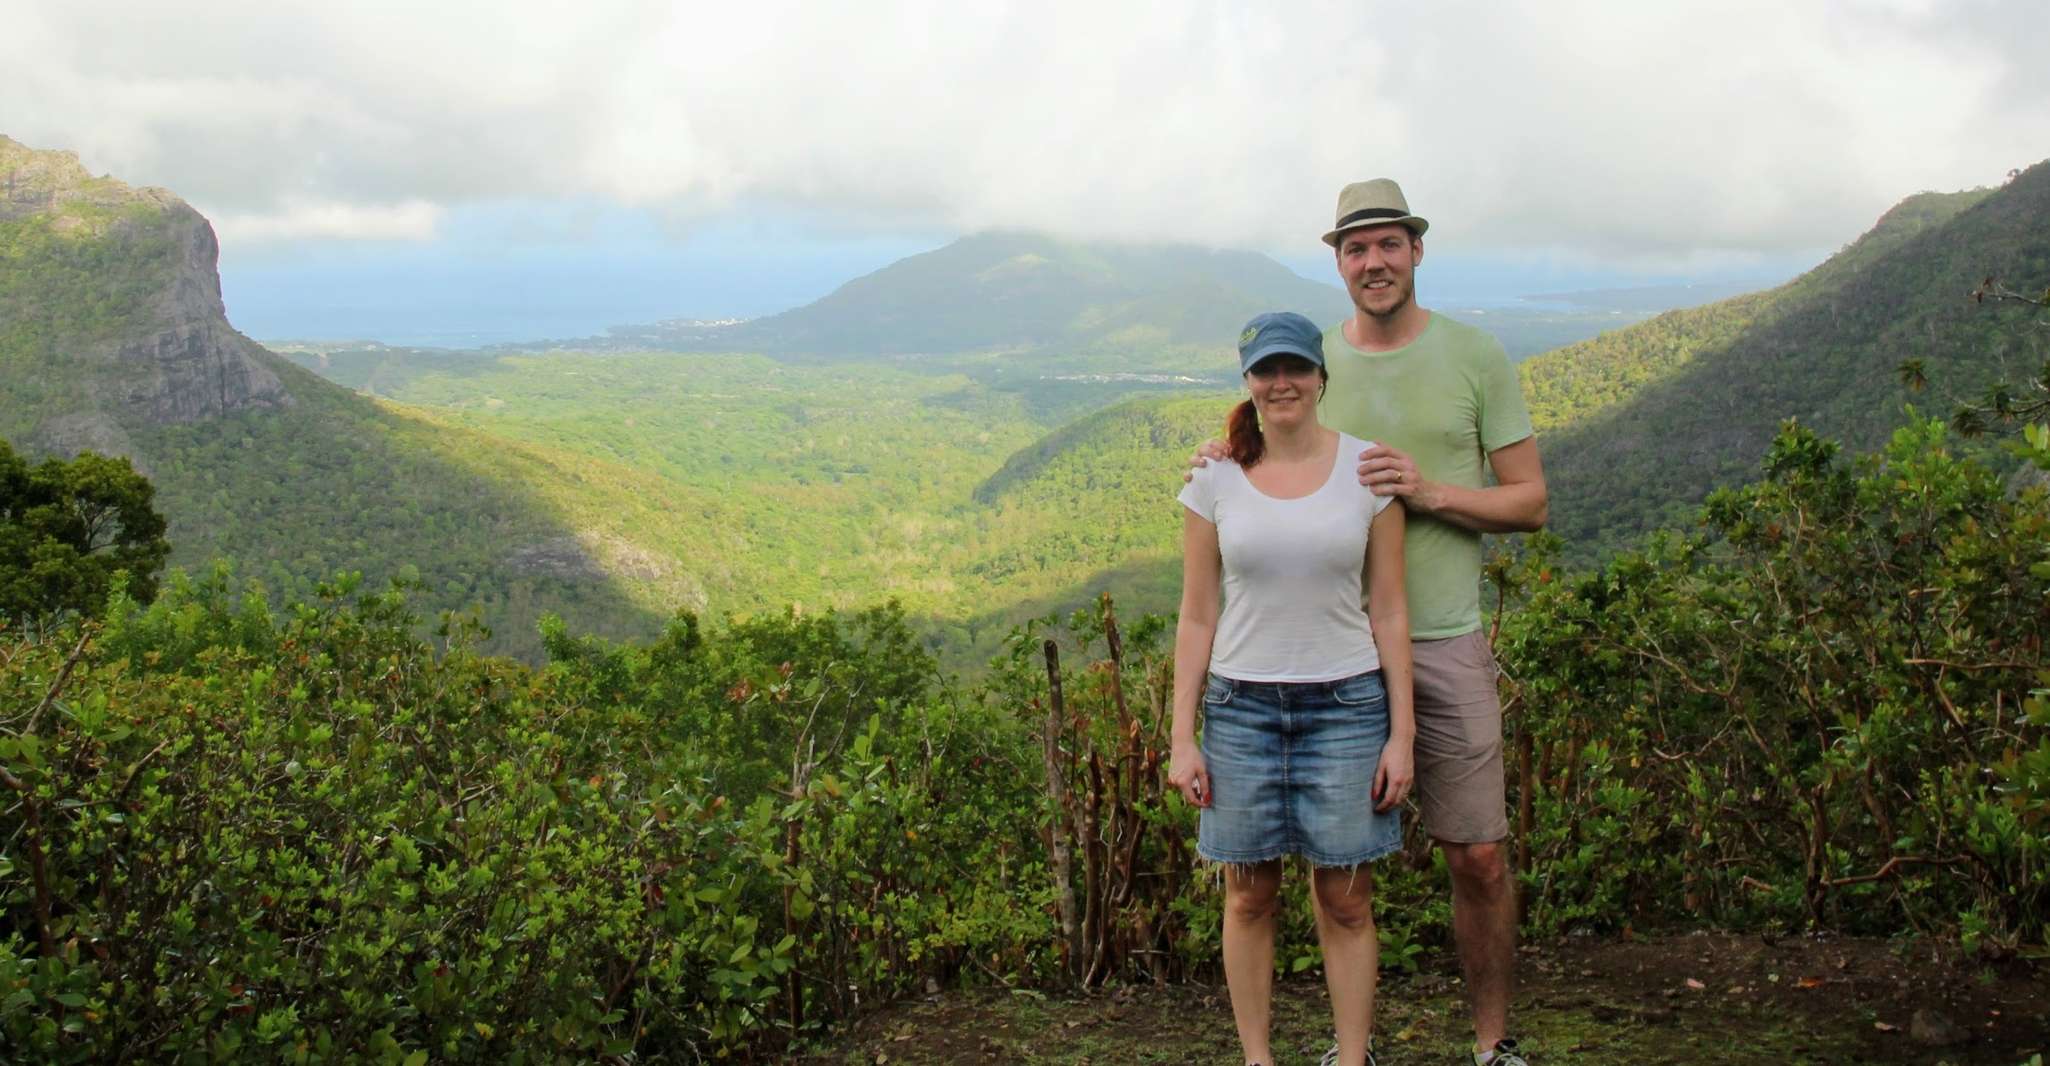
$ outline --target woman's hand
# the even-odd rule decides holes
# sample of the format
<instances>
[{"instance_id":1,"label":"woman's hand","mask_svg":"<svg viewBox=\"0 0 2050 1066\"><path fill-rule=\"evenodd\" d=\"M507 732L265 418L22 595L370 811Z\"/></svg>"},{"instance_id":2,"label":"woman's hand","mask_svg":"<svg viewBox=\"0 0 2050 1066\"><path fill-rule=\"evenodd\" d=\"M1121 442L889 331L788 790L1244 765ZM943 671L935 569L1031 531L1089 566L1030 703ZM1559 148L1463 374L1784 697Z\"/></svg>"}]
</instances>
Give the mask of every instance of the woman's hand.
<instances>
[{"instance_id":1,"label":"woman's hand","mask_svg":"<svg viewBox=\"0 0 2050 1066\"><path fill-rule=\"evenodd\" d=\"M1188 801L1199 808L1207 808L1211 802L1210 778L1200 748L1194 740L1178 740L1173 744L1168 779L1169 783L1178 788Z\"/></svg>"},{"instance_id":2,"label":"woman's hand","mask_svg":"<svg viewBox=\"0 0 2050 1066\"><path fill-rule=\"evenodd\" d=\"M1372 795L1377 802L1376 812L1387 812L1402 803L1412 789L1414 770L1412 740L1391 738L1381 752Z\"/></svg>"}]
</instances>

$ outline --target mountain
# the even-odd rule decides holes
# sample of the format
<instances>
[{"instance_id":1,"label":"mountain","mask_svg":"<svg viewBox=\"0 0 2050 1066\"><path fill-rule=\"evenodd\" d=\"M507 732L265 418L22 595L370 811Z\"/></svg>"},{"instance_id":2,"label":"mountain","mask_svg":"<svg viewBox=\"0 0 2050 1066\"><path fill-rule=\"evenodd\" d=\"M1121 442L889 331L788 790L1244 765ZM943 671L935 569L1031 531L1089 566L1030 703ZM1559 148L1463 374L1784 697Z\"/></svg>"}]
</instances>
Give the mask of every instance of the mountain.
<instances>
[{"instance_id":1,"label":"mountain","mask_svg":"<svg viewBox=\"0 0 2050 1066\"><path fill-rule=\"evenodd\" d=\"M1903 405L1914 402L1924 414L1947 414L1950 398L1975 394L1993 380L2032 375L2050 355L2050 330L2030 327L2028 310L1973 302L1968 295L1988 275L2029 291L2050 282L2050 164L2038 164L1997 189L1912 196L1882 216L1871 231L1810 272L1776 289L1662 316L1531 360L1521 368L1552 491L1551 527L1584 555L1653 528L1691 521L1692 509L1712 488L1751 479L1779 422L1792 417L1857 449L1875 448L1903 421ZM1919 397L1901 387L1895 368L1909 358L1924 359L1936 392Z\"/></svg>"},{"instance_id":2,"label":"mountain","mask_svg":"<svg viewBox=\"0 0 2050 1066\"><path fill-rule=\"evenodd\" d=\"M218 250L211 227L198 213L164 189L134 188L110 178L94 178L69 152L37 152L0 135L0 385L8 402L0 405L0 433L57 451L86 447L127 453L126 427L186 424L235 412L289 408L294 399L279 377L280 362L227 324L215 264Z\"/></svg>"},{"instance_id":3,"label":"mountain","mask_svg":"<svg viewBox=\"0 0 2050 1066\"><path fill-rule=\"evenodd\" d=\"M127 456L156 483L176 567L201 568L222 557L275 593L303 596L338 571L360 571L373 588L404 573L420 582L423 609L479 606L498 650L532 654L539 649L533 622L542 611L559 612L586 630L623 635L650 632L671 606L704 605L718 580L646 551L635 537L648 528L691 530L709 505L702 497L643 473L533 443L494 438L433 413L361 397L276 356L237 332L223 314L212 226L174 194L91 175L72 153L34 150L0 136L0 433L26 452L62 455L85 449Z\"/></svg>"},{"instance_id":4,"label":"mountain","mask_svg":"<svg viewBox=\"0 0 2050 1066\"><path fill-rule=\"evenodd\" d=\"M1141 246L1068 241L1031 233L992 232L973 235L849 281L816 302L787 312L732 325L690 322L616 329L609 337L561 346L593 348L670 348L844 357L896 356L1046 348L1110 350L1169 346L1227 349L1246 320L1265 310L1295 309L1321 322L1348 313L1347 297L1336 286L1307 280L1262 254L1178 245Z\"/></svg>"}]
</instances>

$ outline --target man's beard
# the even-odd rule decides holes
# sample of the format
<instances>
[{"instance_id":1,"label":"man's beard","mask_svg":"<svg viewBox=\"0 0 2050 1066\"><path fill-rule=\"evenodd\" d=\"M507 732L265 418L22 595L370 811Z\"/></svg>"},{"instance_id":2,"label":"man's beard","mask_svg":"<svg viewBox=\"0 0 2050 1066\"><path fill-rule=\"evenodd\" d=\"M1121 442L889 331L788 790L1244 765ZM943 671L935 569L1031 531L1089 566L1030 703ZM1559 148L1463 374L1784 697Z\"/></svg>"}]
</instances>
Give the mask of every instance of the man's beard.
<instances>
[{"instance_id":1,"label":"man's beard","mask_svg":"<svg viewBox=\"0 0 2050 1066\"><path fill-rule=\"evenodd\" d=\"M1392 287L1401 294L1394 304L1384 311L1377 311L1370 308L1362 301L1355 300L1356 309L1372 318L1382 320L1390 319L1398 315L1414 302L1414 291L1412 286L1398 285Z\"/></svg>"}]
</instances>

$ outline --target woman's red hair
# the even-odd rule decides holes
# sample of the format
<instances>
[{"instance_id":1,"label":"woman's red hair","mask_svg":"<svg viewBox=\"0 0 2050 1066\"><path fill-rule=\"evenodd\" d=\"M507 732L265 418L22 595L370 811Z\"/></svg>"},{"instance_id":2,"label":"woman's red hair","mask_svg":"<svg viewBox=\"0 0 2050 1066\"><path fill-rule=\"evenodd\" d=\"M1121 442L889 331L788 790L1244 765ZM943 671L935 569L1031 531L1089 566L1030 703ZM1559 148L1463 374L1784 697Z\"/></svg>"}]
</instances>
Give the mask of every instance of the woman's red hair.
<instances>
[{"instance_id":1,"label":"woman's red hair","mask_svg":"<svg viewBox=\"0 0 2050 1066\"><path fill-rule=\"evenodd\" d=\"M1257 407L1250 398L1233 408L1228 418L1226 432L1226 444L1229 457L1243 468L1249 469L1257 464L1264 454L1264 439L1258 421Z\"/></svg>"}]
</instances>

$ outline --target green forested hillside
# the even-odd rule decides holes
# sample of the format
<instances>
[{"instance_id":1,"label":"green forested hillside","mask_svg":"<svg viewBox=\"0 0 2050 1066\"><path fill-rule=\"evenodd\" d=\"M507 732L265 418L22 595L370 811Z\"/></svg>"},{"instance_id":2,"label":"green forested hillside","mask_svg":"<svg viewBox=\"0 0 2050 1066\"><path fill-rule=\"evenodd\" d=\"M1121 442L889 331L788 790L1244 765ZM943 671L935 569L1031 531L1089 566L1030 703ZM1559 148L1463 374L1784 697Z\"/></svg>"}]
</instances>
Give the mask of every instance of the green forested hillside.
<instances>
[{"instance_id":1,"label":"green forested hillside","mask_svg":"<svg viewBox=\"0 0 2050 1066\"><path fill-rule=\"evenodd\" d=\"M1221 435L1225 415L1238 397L1231 394L1206 392L1186 396L1137 398L1082 418L1015 454L975 491L986 507L979 549L967 563L969 572L1008 596L981 610L972 618L969 631L980 639L1020 618L1071 609L1108 590L1134 610L1173 612L1180 592L1180 507L1174 500L1190 455L1203 440Z\"/></svg>"},{"instance_id":2,"label":"green forested hillside","mask_svg":"<svg viewBox=\"0 0 2050 1066\"><path fill-rule=\"evenodd\" d=\"M497 633L491 648L537 654L536 618L544 609L562 613L593 632L646 634L671 607L705 597L680 567L651 561L622 534L646 511L692 513L688 493L648 476L550 451L544 444L483 440L476 432L363 398L279 359L231 329L221 308L212 227L171 193L92 176L68 153L35 151L0 137L0 432L25 452L63 453L86 449L127 456L154 481L177 567L204 568L223 557L278 596L305 596L337 570L362 571L375 585L404 574L424 583L426 609L479 606Z\"/></svg>"},{"instance_id":3,"label":"green forested hillside","mask_svg":"<svg viewBox=\"0 0 2050 1066\"><path fill-rule=\"evenodd\" d=\"M1925 360L1944 394L1972 393L1998 377L2041 365L2050 340L2043 330L2015 328L2016 310L1973 304L1968 294L1988 274L2036 285L2050 276L2050 167L2039 164L1998 190L1912 196L1884 217L1874 230L1819 267L1779 289L1666 316L1531 360L1523 370L1552 488L1551 526L1575 552L1591 552L1652 528L1684 522L1711 487L1738 481L1789 416L1861 450L1876 447L1903 418L1903 405L1919 399L1900 386L1896 368L1909 357ZM1948 401L1932 396L1919 402L1941 410Z\"/></svg>"},{"instance_id":4,"label":"green forested hillside","mask_svg":"<svg viewBox=\"0 0 2050 1066\"><path fill-rule=\"evenodd\" d=\"M90 410L107 370L93 357L158 324L162 294L176 285L179 253L177 226L166 197L155 190L137 190L108 178L92 178L69 155L38 153L0 135L0 175L5 175L0 198L0 435L19 442L49 420Z\"/></svg>"},{"instance_id":5,"label":"green forested hillside","mask_svg":"<svg viewBox=\"0 0 2050 1066\"><path fill-rule=\"evenodd\" d=\"M487 647L524 656L539 653L535 621L547 611L563 615L585 632L644 637L675 607L704 605L723 571L696 572L648 552L631 539L636 530L665 525L709 548L720 535L693 520L672 517L706 513L691 493L643 473L529 443L492 439L419 410L397 408L352 395L286 366L281 370L298 400L289 411L240 411L203 422L126 429L128 453L154 480L157 506L168 518L172 565L202 571L221 558L235 563L237 574L283 596L309 597L317 583L340 571L360 571L376 587L399 575L420 582L426 610L476 607L495 632Z\"/></svg>"},{"instance_id":6,"label":"green forested hillside","mask_svg":"<svg viewBox=\"0 0 2050 1066\"><path fill-rule=\"evenodd\" d=\"M688 567L681 553L653 552L637 538L643 530L665 526L709 550L724 536L705 519L713 512L701 496L634 469L533 443L491 437L429 413L347 394L306 388L292 411L235 413L204 424L145 428L132 433L135 449L158 485L158 505L171 520L172 564L199 570L222 558L278 594L307 597L317 582L339 571L361 571L376 587L401 574L422 584L421 604L431 610L475 607L494 632L491 649L530 657L540 650L535 624L543 613L560 613L584 631L643 638L677 607L700 607L737 581L723 569Z\"/></svg>"},{"instance_id":7,"label":"green forested hillside","mask_svg":"<svg viewBox=\"0 0 2050 1066\"><path fill-rule=\"evenodd\" d=\"M1747 294L1702 307L1665 313L1638 325L1608 333L1528 360L1520 369L1524 391L1536 432L1545 435L1633 399L1641 389L1666 377L1703 352L1724 346L1774 304L1774 293Z\"/></svg>"},{"instance_id":8,"label":"green forested hillside","mask_svg":"<svg viewBox=\"0 0 2050 1066\"><path fill-rule=\"evenodd\" d=\"M1777 289L1743 295L1698 307L1666 312L1645 323L1606 333L1527 361L1520 370L1535 427L1542 433L1574 423L1634 398L1641 389L1666 378L1698 357L1721 353L1756 324L1775 320L1814 299L1830 300L1849 282L1931 227L1941 225L1991 194L1991 189L1948 194L1924 193L1908 198L1883 215L1874 228L1817 268Z\"/></svg>"},{"instance_id":9,"label":"green forested hillside","mask_svg":"<svg viewBox=\"0 0 2050 1066\"><path fill-rule=\"evenodd\" d=\"M725 539L705 541L682 512L647 511L619 531L697 578L705 595L690 605L716 614L803 605L849 608L886 596L901 599L956 664L977 659L1021 616L1088 600L1104 584L1150 609L1171 607L1173 585L1149 567L1177 550L1173 488L1194 444L1217 432L1231 400L1215 392L1135 398L1060 425L1067 412L1120 395L1118 383L1053 382L1060 413L1048 422L1029 389L1016 393L931 366L913 370L874 361L794 366L760 356L650 353L473 356L389 351L298 355L309 364L402 401L406 410L472 431L483 441L516 441L637 471L689 500L702 526ZM544 501L559 489L539 480L530 487Z\"/></svg>"}]
</instances>

